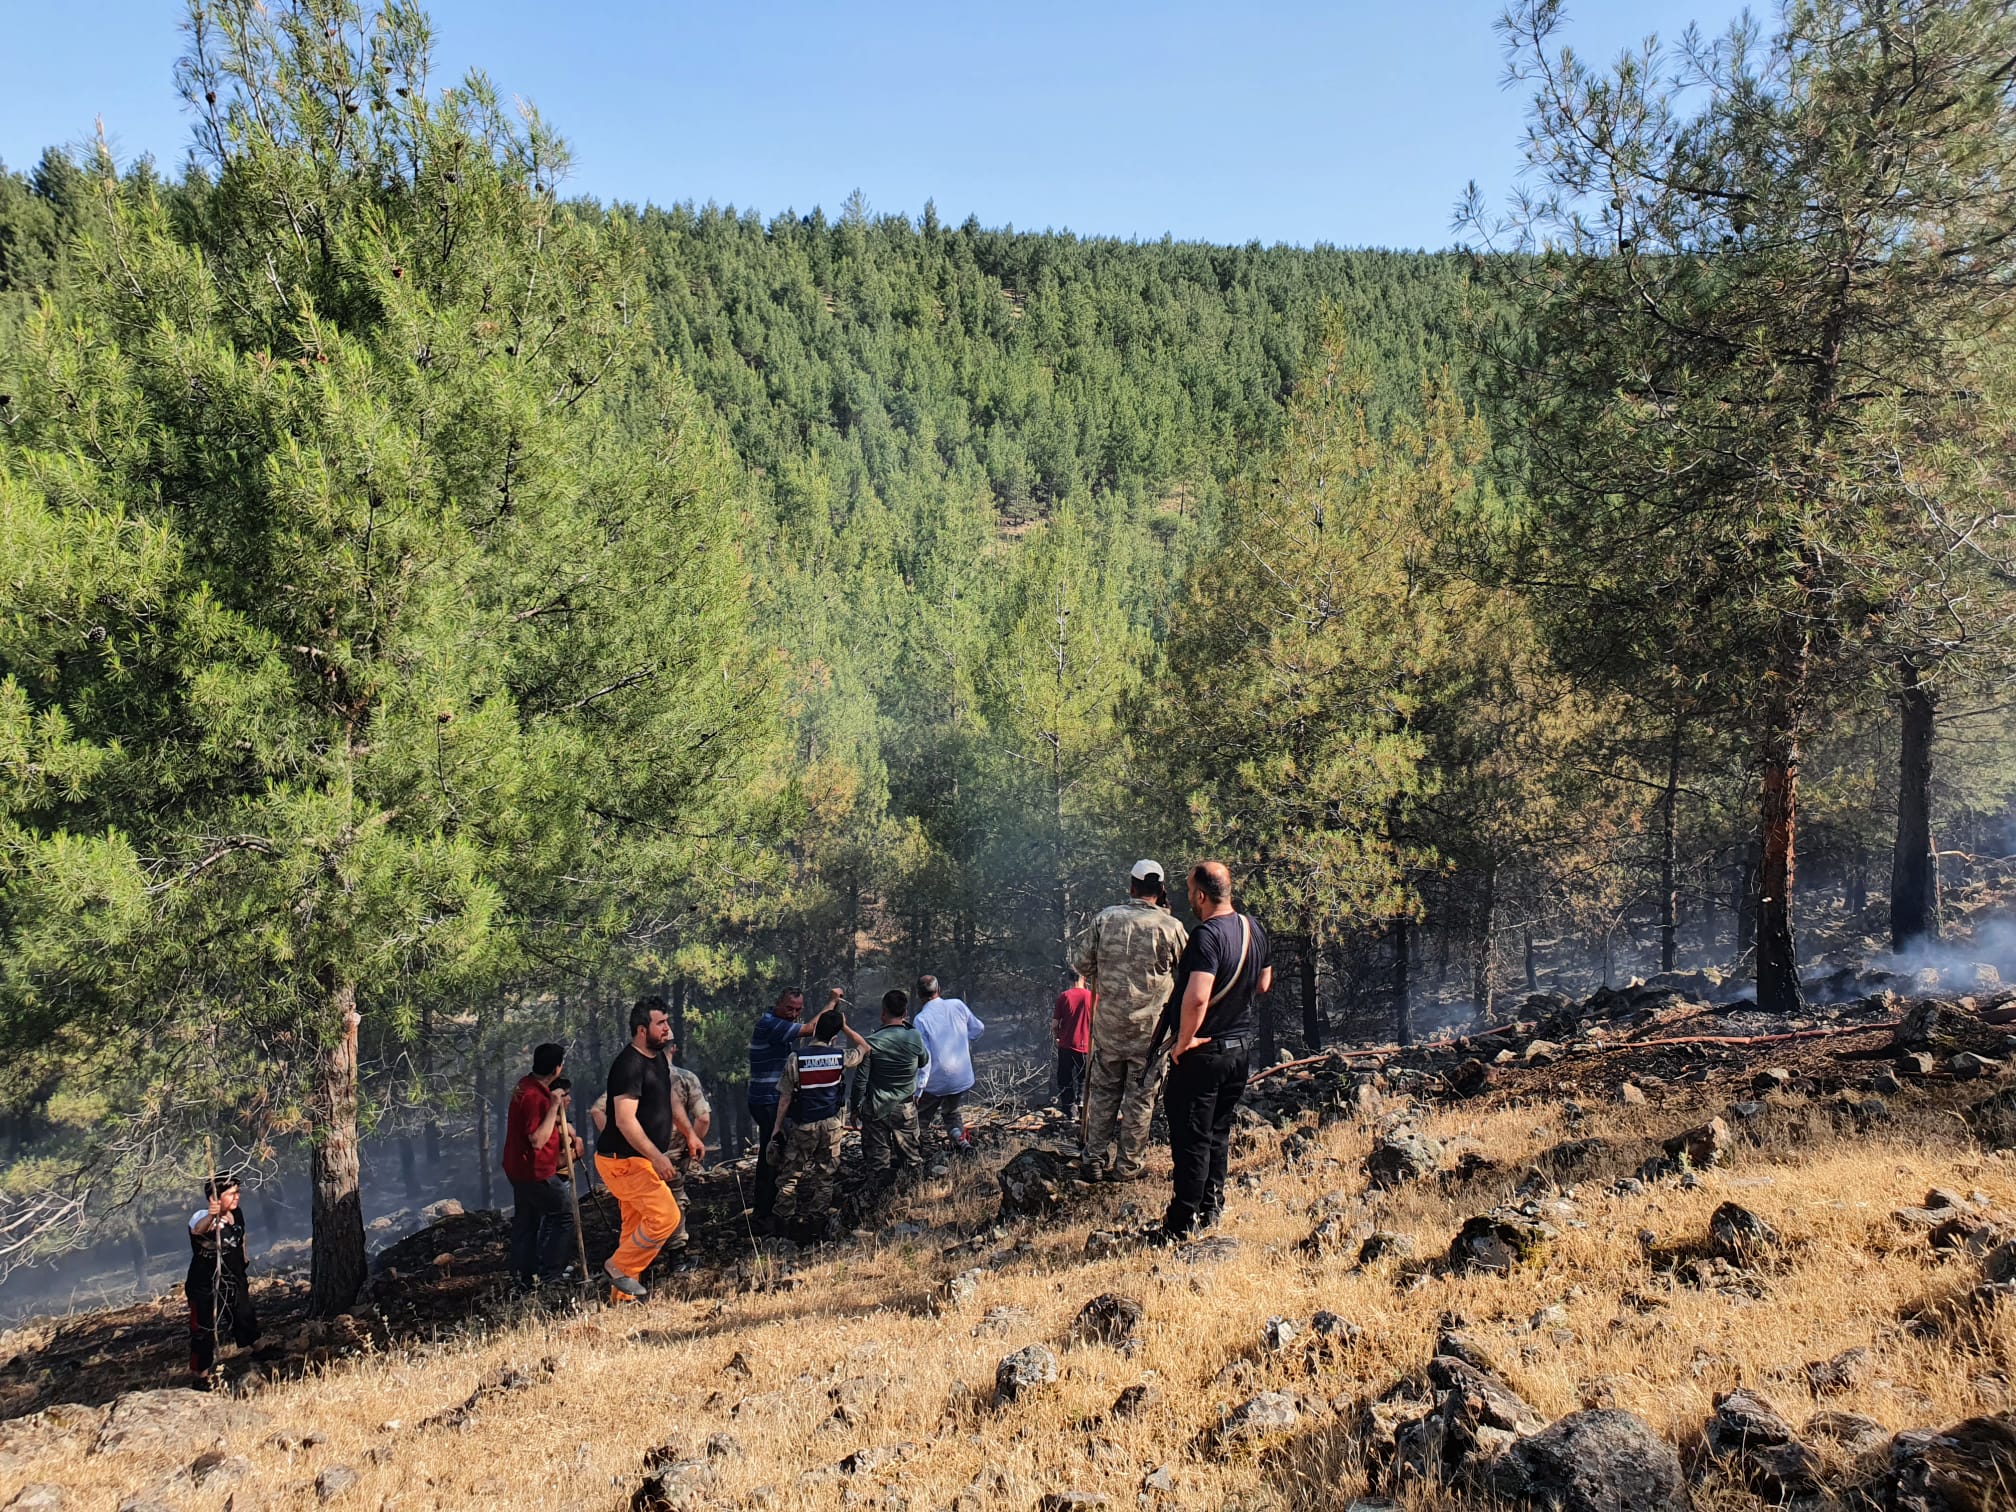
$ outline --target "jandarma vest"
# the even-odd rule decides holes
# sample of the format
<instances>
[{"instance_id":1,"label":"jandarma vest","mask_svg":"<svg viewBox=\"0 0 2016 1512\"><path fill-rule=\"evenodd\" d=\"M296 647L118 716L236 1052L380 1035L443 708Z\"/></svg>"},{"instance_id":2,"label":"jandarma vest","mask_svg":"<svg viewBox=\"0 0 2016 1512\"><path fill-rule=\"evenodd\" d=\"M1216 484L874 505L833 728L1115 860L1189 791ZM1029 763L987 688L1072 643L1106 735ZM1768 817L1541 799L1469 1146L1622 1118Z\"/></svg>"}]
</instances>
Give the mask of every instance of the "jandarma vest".
<instances>
[{"instance_id":1,"label":"jandarma vest","mask_svg":"<svg viewBox=\"0 0 2016 1512\"><path fill-rule=\"evenodd\" d=\"M816 1047L797 1050L797 1084L787 1116L792 1123L807 1124L833 1118L840 1114L845 1066L844 1052L839 1047Z\"/></svg>"}]
</instances>

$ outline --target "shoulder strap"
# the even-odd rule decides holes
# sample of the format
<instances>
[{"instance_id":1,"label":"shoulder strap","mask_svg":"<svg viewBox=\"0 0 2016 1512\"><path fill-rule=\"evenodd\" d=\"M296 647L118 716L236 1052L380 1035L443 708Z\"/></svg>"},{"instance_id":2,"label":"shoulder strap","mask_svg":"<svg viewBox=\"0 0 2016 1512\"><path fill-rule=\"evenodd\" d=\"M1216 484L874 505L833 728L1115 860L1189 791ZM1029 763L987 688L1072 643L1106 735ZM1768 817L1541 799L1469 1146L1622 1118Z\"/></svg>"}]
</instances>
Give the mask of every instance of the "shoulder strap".
<instances>
[{"instance_id":1,"label":"shoulder strap","mask_svg":"<svg viewBox=\"0 0 2016 1512\"><path fill-rule=\"evenodd\" d=\"M1238 914L1241 932L1241 947L1234 971L1213 995L1207 1004L1206 1013L1216 1007L1241 979L1247 958L1250 944L1250 925L1246 916Z\"/></svg>"}]
</instances>

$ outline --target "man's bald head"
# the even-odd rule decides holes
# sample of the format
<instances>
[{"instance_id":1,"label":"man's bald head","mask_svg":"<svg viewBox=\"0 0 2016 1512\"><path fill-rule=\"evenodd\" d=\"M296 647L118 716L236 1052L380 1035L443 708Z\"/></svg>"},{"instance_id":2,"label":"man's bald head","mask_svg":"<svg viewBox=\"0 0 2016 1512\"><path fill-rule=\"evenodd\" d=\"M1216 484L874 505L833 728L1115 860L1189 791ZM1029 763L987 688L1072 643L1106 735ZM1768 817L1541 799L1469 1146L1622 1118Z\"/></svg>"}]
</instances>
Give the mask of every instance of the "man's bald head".
<instances>
[{"instance_id":1,"label":"man's bald head","mask_svg":"<svg viewBox=\"0 0 2016 1512\"><path fill-rule=\"evenodd\" d=\"M1190 875L1190 883L1205 900L1215 905L1221 905L1229 902L1232 895L1232 880L1229 870L1222 862L1208 861L1195 865Z\"/></svg>"}]
</instances>

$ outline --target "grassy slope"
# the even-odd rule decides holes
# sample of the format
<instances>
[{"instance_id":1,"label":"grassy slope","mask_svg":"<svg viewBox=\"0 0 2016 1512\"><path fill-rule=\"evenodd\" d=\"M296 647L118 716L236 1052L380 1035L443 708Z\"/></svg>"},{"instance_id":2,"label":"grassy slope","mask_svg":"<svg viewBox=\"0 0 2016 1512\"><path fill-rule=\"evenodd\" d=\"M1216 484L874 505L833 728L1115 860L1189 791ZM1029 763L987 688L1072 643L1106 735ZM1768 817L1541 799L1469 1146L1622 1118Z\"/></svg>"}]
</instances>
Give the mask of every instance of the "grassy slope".
<instances>
[{"instance_id":1,"label":"grassy slope","mask_svg":"<svg viewBox=\"0 0 2016 1512\"><path fill-rule=\"evenodd\" d=\"M420 1356L364 1359L259 1395L276 1428L327 1442L291 1452L266 1445L269 1428L232 1436L252 1470L235 1489L235 1508L309 1504L317 1469L338 1462L361 1472L345 1506L617 1508L639 1481L642 1453L660 1443L703 1457L710 1434L732 1435L701 1504L913 1507L1033 1507L1042 1492L1077 1488L1130 1507L1145 1471L1173 1464L1180 1506L1336 1507L1363 1486L1340 1417L1312 1417L1308 1432L1256 1459L1193 1459L1185 1446L1226 1407L1269 1385L1331 1400L1375 1394L1425 1362L1440 1315L1460 1311L1518 1389L1550 1417L1580 1407L1602 1377L1612 1397L1682 1443L1698 1430L1716 1392L1744 1382L1761 1388L1797 1423L1818 1406L1863 1412L1894 1428L1943 1424L1997 1404L1973 1378L2016 1355L2016 1327L2004 1316L1966 1349L1905 1334L1896 1319L1917 1298L1972 1281L1971 1266L1940 1275L1927 1248L1888 1217L1936 1184L1980 1189L2001 1209L2016 1211L2016 1167L1972 1150L1957 1119L1934 1100L1911 1103L1888 1131L1867 1137L1798 1134L1685 1192L1670 1183L1627 1198L1590 1184L1574 1193L1585 1227L1568 1228L1543 1268L1504 1279L1432 1277L1398 1285L1392 1269L1353 1272L1348 1257L1308 1263L1293 1248L1324 1211L1413 1234L1429 1255L1497 1194L1416 1189L1367 1197L1359 1166L1372 1134L1345 1124L1322 1131L1315 1160L1284 1170L1274 1133L1264 1130L1236 1159L1262 1185L1235 1190L1225 1231L1242 1241L1229 1261L1192 1267L1151 1251L1086 1262L1086 1232L1162 1195L1152 1184L1099 1197L1054 1226L1011 1234L1028 1252L989 1266L975 1303L939 1318L929 1304L940 1280L975 1261L942 1257L949 1227L905 1241L849 1244L811 1258L788 1290L511 1322ZM1672 1287L1649 1267L1638 1235L1697 1240L1717 1203L1733 1197L1768 1218L1792 1243L1764 1303ZM1533 1106L1442 1109L1427 1124L1439 1136L1515 1163L1570 1135L1670 1133L1701 1108L1606 1109L1569 1128L1556 1110ZM76 1442L26 1450L0 1483L53 1482L94 1508L157 1486L176 1464L134 1456L85 1457ZM1364 1343L1314 1374L1297 1353L1262 1359L1259 1339L1270 1314L1306 1319L1325 1307L1364 1327ZM1032 1341L1057 1349L1063 1378L1042 1400L1002 1409L958 1405L989 1393L999 1357ZM1104 1290L1138 1298L1146 1312L1136 1353L1064 1342L1077 1308ZM410 1426L459 1401L492 1371L553 1359L553 1376L485 1404L462 1431ZM1800 1367L1859 1344L1877 1353L1870 1383L1816 1404ZM969 1173L956 1194L941 1182L913 1215L934 1226L985 1218L992 1184ZM1163 1394L1140 1418L1091 1427L1125 1386L1152 1379ZM901 1464L850 1478L831 1469L856 1449L914 1444ZM1565 1306L1571 1338L1530 1331L1525 1320L1550 1303ZM871 1377L846 1393L855 1422L835 1418L834 1387ZM1710 1489L1703 1506L1752 1506L1747 1496ZM169 1503L194 1507L223 1499L184 1488ZM995 1307L1023 1311L991 1328L981 1318ZM1623 1299L1637 1290L1659 1300L1648 1312ZM748 1379L725 1369L738 1351L752 1368Z\"/></svg>"}]
</instances>

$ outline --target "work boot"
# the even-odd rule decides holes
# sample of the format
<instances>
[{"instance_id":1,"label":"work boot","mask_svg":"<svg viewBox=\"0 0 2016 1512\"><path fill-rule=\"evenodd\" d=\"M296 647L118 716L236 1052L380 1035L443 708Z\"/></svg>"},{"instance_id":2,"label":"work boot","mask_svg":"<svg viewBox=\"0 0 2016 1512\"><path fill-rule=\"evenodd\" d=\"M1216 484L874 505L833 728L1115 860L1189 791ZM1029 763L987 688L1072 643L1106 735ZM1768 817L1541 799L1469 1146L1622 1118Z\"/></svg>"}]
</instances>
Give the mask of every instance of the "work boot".
<instances>
[{"instance_id":1,"label":"work boot","mask_svg":"<svg viewBox=\"0 0 2016 1512\"><path fill-rule=\"evenodd\" d=\"M1108 1179L1117 1182L1129 1182L1143 1179L1147 1174L1146 1162L1116 1163Z\"/></svg>"},{"instance_id":2,"label":"work boot","mask_svg":"<svg viewBox=\"0 0 2016 1512\"><path fill-rule=\"evenodd\" d=\"M625 1303L642 1303L648 1296L647 1290L640 1281L615 1270L605 1263L605 1274L610 1282L610 1301L613 1306Z\"/></svg>"}]
</instances>

